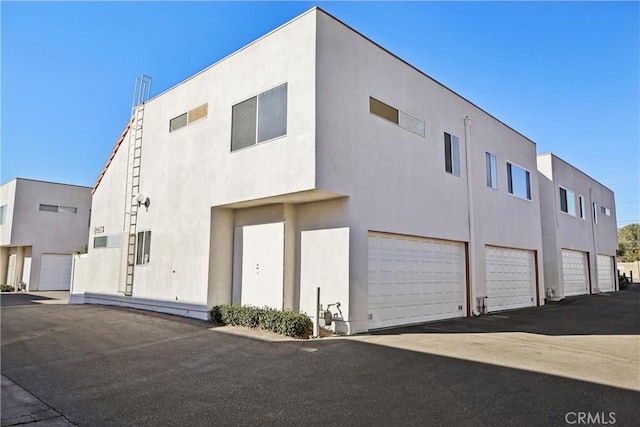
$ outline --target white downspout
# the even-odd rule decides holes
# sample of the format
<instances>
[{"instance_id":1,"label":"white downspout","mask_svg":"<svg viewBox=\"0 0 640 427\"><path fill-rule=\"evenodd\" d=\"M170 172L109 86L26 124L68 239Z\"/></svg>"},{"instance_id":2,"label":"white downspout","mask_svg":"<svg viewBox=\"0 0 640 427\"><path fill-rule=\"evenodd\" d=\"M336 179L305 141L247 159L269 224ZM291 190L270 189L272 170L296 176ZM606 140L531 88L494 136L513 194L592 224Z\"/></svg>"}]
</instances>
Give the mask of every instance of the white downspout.
<instances>
[{"instance_id":1,"label":"white downspout","mask_svg":"<svg viewBox=\"0 0 640 427\"><path fill-rule=\"evenodd\" d=\"M477 311L474 296L475 294L474 289L476 282L475 230L474 209L472 185L471 152L471 141L470 128L472 121L469 116L464 116L465 138L465 159L467 183L468 206L469 246L469 281L470 285L469 290L469 298L474 316L479 316L481 313Z\"/></svg>"}]
</instances>

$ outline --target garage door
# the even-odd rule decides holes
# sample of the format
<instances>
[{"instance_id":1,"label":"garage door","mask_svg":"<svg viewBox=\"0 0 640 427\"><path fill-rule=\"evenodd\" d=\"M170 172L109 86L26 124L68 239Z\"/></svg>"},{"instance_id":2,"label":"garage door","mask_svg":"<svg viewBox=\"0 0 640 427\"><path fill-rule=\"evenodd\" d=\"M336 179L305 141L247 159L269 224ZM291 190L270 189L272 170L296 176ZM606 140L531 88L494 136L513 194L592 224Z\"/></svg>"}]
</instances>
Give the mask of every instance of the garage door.
<instances>
[{"instance_id":1,"label":"garage door","mask_svg":"<svg viewBox=\"0 0 640 427\"><path fill-rule=\"evenodd\" d=\"M41 260L41 264L39 284L39 291L56 290L69 290L70 286L72 259L72 255L52 254L43 254Z\"/></svg>"},{"instance_id":2,"label":"garage door","mask_svg":"<svg viewBox=\"0 0 640 427\"><path fill-rule=\"evenodd\" d=\"M587 254L588 253L563 249L562 252L562 270L564 289L564 296L580 295L589 293L588 267Z\"/></svg>"},{"instance_id":3,"label":"garage door","mask_svg":"<svg viewBox=\"0 0 640 427\"><path fill-rule=\"evenodd\" d=\"M600 292L610 292L615 290L615 283L614 268L613 257L604 255L598 255L597 261L598 269L598 287Z\"/></svg>"},{"instance_id":4,"label":"garage door","mask_svg":"<svg viewBox=\"0 0 640 427\"><path fill-rule=\"evenodd\" d=\"M487 308L488 312L535 306L536 295L535 255L533 251L509 248L486 246L485 251L486 279L487 293Z\"/></svg>"},{"instance_id":5,"label":"garage door","mask_svg":"<svg viewBox=\"0 0 640 427\"><path fill-rule=\"evenodd\" d=\"M373 329L464 316L466 304L466 273L465 248L463 243L370 232L368 238L368 290L369 328Z\"/></svg>"}]
</instances>

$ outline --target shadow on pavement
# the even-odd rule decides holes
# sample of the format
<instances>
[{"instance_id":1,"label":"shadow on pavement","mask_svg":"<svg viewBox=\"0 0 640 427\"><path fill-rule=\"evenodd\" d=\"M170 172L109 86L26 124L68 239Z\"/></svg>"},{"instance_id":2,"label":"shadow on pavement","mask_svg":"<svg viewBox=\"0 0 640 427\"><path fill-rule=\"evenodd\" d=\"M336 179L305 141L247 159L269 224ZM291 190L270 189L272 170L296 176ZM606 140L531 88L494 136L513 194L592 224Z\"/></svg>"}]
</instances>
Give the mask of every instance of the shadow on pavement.
<instances>
[{"instance_id":1,"label":"shadow on pavement","mask_svg":"<svg viewBox=\"0 0 640 427\"><path fill-rule=\"evenodd\" d=\"M395 328L383 329L369 332L370 335L385 335L443 333L473 333L522 332L553 336L568 335L640 335L640 285L634 284L618 292L569 297L559 302L549 303L544 306L513 310L484 315L477 317L452 319Z\"/></svg>"},{"instance_id":2,"label":"shadow on pavement","mask_svg":"<svg viewBox=\"0 0 640 427\"><path fill-rule=\"evenodd\" d=\"M13 306L22 306L27 305L38 304L38 301L50 301L56 298L52 298L24 293L3 293L0 297L0 304L2 307Z\"/></svg>"}]
</instances>

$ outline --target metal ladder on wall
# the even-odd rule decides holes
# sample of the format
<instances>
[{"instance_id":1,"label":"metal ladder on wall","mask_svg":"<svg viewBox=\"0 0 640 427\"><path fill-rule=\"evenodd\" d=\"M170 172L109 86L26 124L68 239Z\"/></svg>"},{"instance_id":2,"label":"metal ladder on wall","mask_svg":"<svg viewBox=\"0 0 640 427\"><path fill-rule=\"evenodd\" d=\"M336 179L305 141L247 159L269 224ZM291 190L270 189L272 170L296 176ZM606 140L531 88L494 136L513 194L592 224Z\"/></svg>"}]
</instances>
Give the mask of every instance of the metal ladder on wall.
<instances>
[{"instance_id":1,"label":"metal ladder on wall","mask_svg":"<svg viewBox=\"0 0 640 427\"><path fill-rule=\"evenodd\" d=\"M124 231L127 235L126 274L124 292L125 296L133 296L134 273L136 258L136 234L139 205L136 199L140 189L140 175L142 148L143 124L145 104L149 97L152 78L143 74L136 79L132 103L131 116L131 122L129 130L127 162L127 173L125 193L124 226Z\"/></svg>"}]
</instances>

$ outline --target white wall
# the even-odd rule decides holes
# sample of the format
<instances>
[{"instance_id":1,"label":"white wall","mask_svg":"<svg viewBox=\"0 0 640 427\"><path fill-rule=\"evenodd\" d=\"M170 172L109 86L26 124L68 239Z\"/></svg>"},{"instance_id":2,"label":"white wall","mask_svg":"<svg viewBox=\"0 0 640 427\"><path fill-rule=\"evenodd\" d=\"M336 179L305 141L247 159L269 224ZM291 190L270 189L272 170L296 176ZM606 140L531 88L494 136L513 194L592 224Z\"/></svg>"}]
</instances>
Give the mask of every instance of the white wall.
<instances>
[{"instance_id":1,"label":"white wall","mask_svg":"<svg viewBox=\"0 0 640 427\"><path fill-rule=\"evenodd\" d=\"M89 219L91 204L91 189L87 187L39 181L18 178L2 186L3 205L7 196L9 211L6 224L1 226L2 232L3 246L7 245L19 247L20 254L30 251L31 255L28 290L39 290L39 285L42 254L70 254L74 251L81 250L87 243L89 231ZM59 211L55 212L40 211L40 204L71 207L77 208L77 213ZM24 254L20 255L20 267L24 265ZM21 276L25 276L21 269Z\"/></svg>"},{"instance_id":2,"label":"white wall","mask_svg":"<svg viewBox=\"0 0 640 427\"><path fill-rule=\"evenodd\" d=\"M589 257L591 290L595 290L597 286L597 254L615 257L618 244L614 193L605 186L563 160L551 154L544 154L537 157L540 181L543 242L545 242L544 261L544 272L547 282L547 287L552 288L557 296L563 297L561 249L569 249L588 253ZM575 193L575 217L560 211L559 187L566 189ZM585 219L580 218L579 195L585 198ZM598 211L597 215L598 223L594 224L592 205L593 201L597 204ZM603 205L610 209L610 216L604 215L600 209Z\"/></svg>"}]
</instances>

